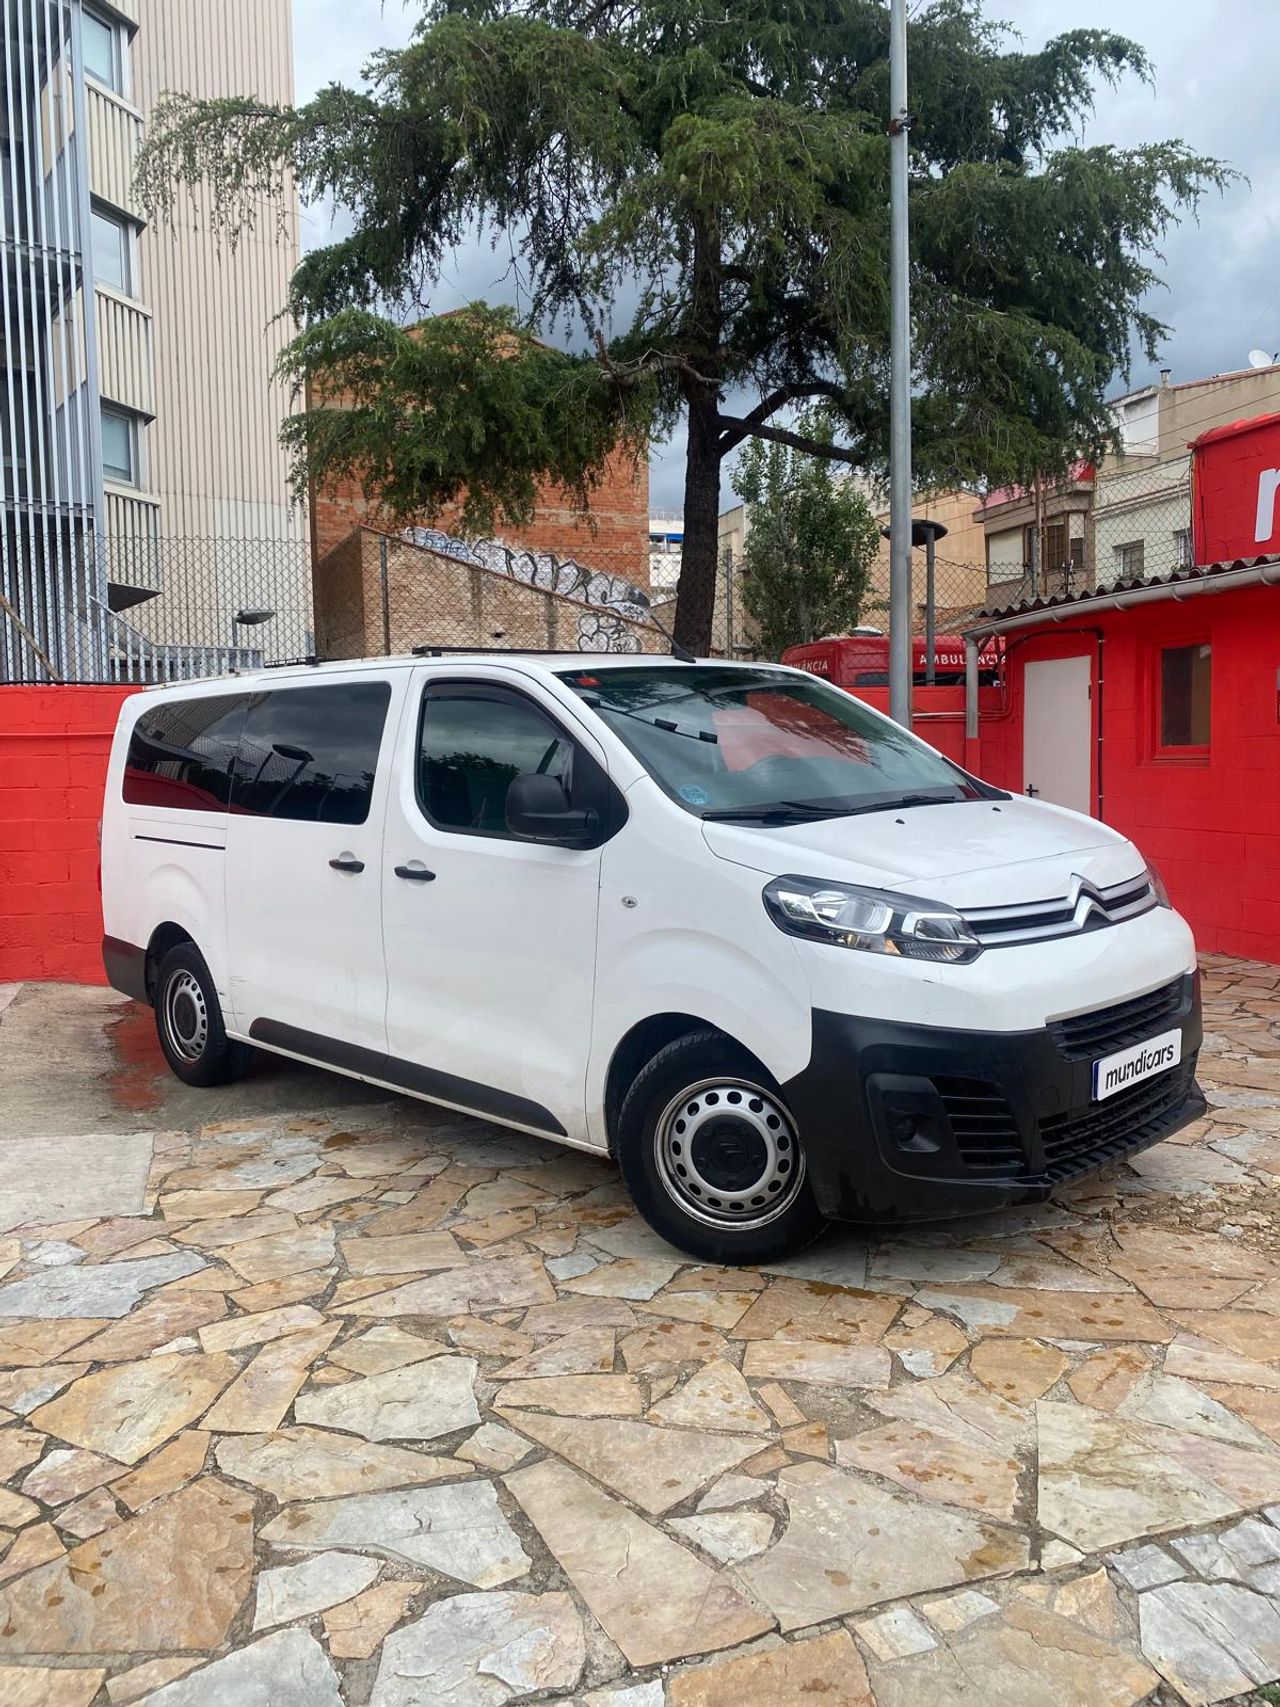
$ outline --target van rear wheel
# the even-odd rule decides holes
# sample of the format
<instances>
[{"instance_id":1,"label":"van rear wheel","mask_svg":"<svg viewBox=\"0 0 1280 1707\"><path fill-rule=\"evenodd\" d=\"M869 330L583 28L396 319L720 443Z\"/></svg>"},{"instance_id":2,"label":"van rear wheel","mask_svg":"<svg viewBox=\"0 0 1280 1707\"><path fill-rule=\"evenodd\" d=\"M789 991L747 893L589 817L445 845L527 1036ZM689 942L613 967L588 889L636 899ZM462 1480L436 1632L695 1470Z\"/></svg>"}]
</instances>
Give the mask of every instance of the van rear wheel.
<instances>
[{"instance_id":1,"label":"van rear wheel","mask_svg":"<svg viewBox=\"0 0 1280 1707\"><path fill-rule=\"evenodd\" d=\"M217 995L206 963L193 943L188 942L177 945L164 956L157 971L154 995L155 1020L160 1047L172 1072L190 1086L207 1087L233 1082L244 1074L254 1053L250 1047L227 1038Z\"/></svg>"},{"instance_id":2,"label":"van rear wheel","mask_svg":"<svg viewBox=\"0 0 1280 1707\"><path fill-rule=\"evenodd\" d=\"M754 1058L716 1032L704 1031L683 1036L662 1049L641 1069L624 1100L619 1118L619 1156L623 1175L641 1214L663 1238L702 1261L746 1264L777 1260L806 1247L825 1227L806 1175L802 1138L777 1086Z\"/></svg>"}]
</instances>

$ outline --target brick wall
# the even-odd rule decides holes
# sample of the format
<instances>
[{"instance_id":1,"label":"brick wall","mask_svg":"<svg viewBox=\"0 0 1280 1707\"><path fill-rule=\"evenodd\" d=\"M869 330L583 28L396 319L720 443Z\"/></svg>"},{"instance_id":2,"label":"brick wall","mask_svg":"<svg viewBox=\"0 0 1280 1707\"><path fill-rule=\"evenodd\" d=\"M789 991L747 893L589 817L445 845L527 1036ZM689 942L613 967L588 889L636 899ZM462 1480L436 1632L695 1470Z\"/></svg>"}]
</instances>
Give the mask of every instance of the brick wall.
<instances>
[{"instance_id":1,"label":"brick wall","mask_svg":"<svg viewBox=\"0 0 1280 1707\"><path fill-rule=\"evenodd\" d=\"M129 690L110 687L0 687L0 983L39 978L103 984L100 949L102 925L98 879L98 831L107 763L119 707Z\"/></svg>"},{"instance_id":2,"label":"brick wall","mask_svg":"<svg viewBox=\"0 0 1280 1707\"><path fill-rule=\"evenodd\" d=\"M649 587L648 467L621 450L610 458L602 483L593 491L589 519L567 505L563 494L549 487L540 496L532 521L525 527L501 526L497 535L508 546L552 553L628 579L646 591ZM358 481L346 480L311 492L311 535L314 565L336 547L360 524L392 532L401 531L364 494ZM462 536L459 509L453 505L423 524Z\"/></svg>"},{"instance_id":3,"label":"brick wall","mask_svg":"<svg viewBox=\"0 0 1280 1707\"><path fill-rule=\"evenodd\" d=\"M500 572L464 563L362 526L315 565L314 598L317 648L326 659L384 655L409 652L419 645L573 651L595 634L599 622L634 635L645 652L666 652L668 643L655 629L598 611L578 600L528 585ZM383 610L381 551L385 540L387 596Z\"/></svg>"}]
</instances>

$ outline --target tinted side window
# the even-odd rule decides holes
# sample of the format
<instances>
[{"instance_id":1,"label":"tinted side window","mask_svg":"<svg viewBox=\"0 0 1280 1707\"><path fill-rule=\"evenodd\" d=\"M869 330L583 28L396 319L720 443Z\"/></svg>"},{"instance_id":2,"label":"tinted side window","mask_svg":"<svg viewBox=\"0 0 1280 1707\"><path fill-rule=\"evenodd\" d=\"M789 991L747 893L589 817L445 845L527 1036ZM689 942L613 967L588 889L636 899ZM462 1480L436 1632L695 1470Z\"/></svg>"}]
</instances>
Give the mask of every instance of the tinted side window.
<instances>
[{"instance_id":1,"label":"tinted side window","mask_svg":"<svg viewBox=\"0 0 1280 1707\"><path fill-rule=\"evenodd\" d=\"M131 733L123 782L123 799L130 804L212 812L226 812L229 800L231 772L249 697L242 694L162 702L144 710Z\"/></svg>"},{"instance_id":2,"label":"tinted side window","mask_svg":"<svg viewBox=\"0 0 1280 1707\"><path fill-rule=\"evenodd\" d=\"M479 690L473 695L454 692L439 695L428 692L424 698L419 737L418 796L428 818L440 828L506 836L506 792L514 777L524 772L547 774L562 782L567 794L573 791L574 744L532 705L514 698L492 697Z\"/></svg>"},{"instance_id":3,"label":"tinted side window","mask_svg":"<svg viewBox=\"0 0 1280 1707\"><path fill-rule=\"evenodd\" d=\"M361 824L367 819L390 694L389 683L363 682L275 690L252 696L237 756L231 809L234 813L338 824Z\"/></svg>"}]
</instances>

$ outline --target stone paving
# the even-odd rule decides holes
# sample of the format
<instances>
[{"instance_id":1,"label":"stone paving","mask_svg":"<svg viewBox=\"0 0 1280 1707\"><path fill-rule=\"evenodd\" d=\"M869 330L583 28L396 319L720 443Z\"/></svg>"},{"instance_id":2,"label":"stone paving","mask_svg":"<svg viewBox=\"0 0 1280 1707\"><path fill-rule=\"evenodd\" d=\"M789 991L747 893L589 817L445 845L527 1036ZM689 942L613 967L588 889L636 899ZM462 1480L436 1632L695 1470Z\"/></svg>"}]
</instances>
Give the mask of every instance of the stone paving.
<instances>
[{"instance_id":1,"label":"stone paving","mask_svg":"<svg viewBox=\"0 0 1280 1707\"><path fill-rule=\"evenodd\" d=\"M1251 1699L1280 1669L1280 970L1218 958L1205 963L1207 1121L1043 1208L879 1237L839 1230L801 1258L763 1271L699 1267L664 1245L634 1215L610 1164L314 1075L306 1113L281 1110L269 1068L241 1089L240 1115L199 1126L148 1123L141 1096L121 1135L120 1075L99 1082L103 1140L141 1145L147 1169L133 1212L34 1219L18 1173L0 1221L0 1701L8 1707L496 1707L529 1699L603 1707L813 1707L1113 1707ZM40 1018L35 987L12 994L0 1023L0 1051ZM0 1107L0 1154L19 1164L30 1141ZM69 1177L89 1138L39 1141ZM122 1024L120 1005L85 993L94 1024Z\"/></svg>"}]
</instances>

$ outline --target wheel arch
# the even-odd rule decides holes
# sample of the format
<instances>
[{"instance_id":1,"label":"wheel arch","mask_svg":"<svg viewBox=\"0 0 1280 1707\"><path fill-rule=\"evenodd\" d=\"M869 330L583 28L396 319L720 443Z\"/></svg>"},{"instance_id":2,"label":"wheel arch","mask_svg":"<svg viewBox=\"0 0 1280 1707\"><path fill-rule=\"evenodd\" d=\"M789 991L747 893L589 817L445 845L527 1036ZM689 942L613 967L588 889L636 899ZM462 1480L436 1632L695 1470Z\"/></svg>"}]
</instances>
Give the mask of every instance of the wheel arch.
<instances>
[{"instance_id":1,"label":"wheel arch","mask_svg":"<svg viewBox=\"0 0 1280 1707\"><path fill-rule=\"evenodd\" d=\"M640 1071L660 1050L681 1037L704 1032L718 1037L744 1051L771 1081L773 1076L755 1054L739 1039L712 1021L685 1012L665 1012L648 1016L632 1025L615 1047L606 1073L604 1092L604 1113L609 1154L616 1154L619 1115L628 1089Z\"/></svg>"},{"instance_id":2,"label":"wheel arch","mask_svg":"<svg viewBox=\"0 0 1280 1707\"><path fill-rule=\"evenodd\" d=\"M153 931L146 949L144 972L147 999L153 1006L155 997L155 982L158 969L165 956L175 947L188 941L198 948L189 930L181 924L168 920L157 926Z\"/></svg>"}]
</instances>

